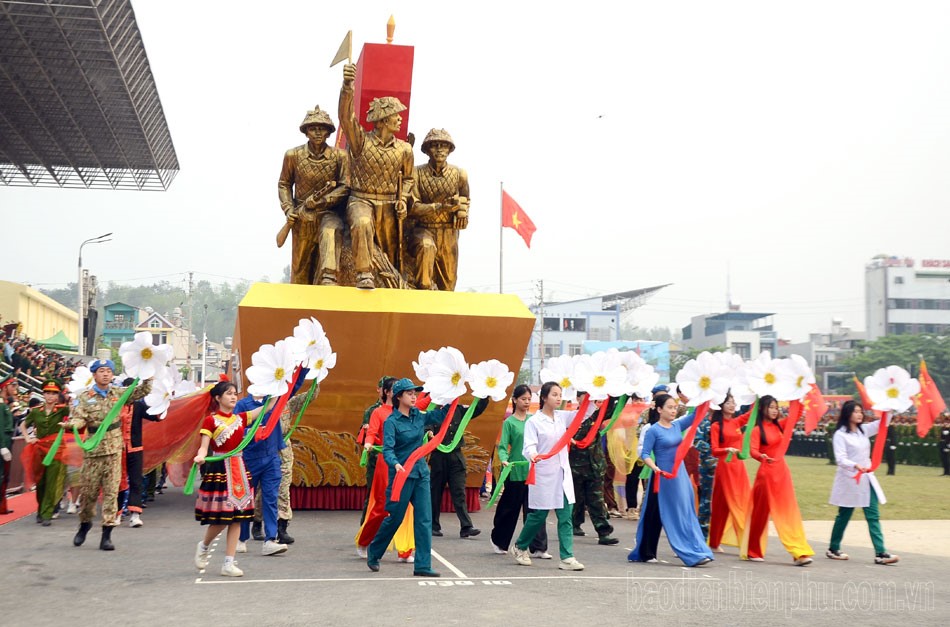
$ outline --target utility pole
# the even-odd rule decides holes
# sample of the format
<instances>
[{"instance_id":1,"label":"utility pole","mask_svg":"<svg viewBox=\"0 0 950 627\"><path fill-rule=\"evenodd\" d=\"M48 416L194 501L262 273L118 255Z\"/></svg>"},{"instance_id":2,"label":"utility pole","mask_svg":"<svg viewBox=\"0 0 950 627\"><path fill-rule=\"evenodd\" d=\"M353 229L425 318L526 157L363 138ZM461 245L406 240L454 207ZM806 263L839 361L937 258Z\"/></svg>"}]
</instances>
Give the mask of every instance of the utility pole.
<instances>
[{"instance_id":1,"label":"utility pole","mask_svg":"<svg viewBox=\"0 0 950 627\"><path fill-rule=\"evenodd\" d=\"M540 351L540 367L543 368L545 360L544 335L544 297L543 278L539 282L539 307L540 329L539 337Z\"/></svg>"},{"instance_id":2,"label":"utility pole","mask_svg":"<svg viewBox=\"0 0 950 627\"><path fill-rule=\"evenodd\" d=\"M189 379L193 381L194 374L191 367L191 357L193 321L193 272L188 272L188 324L187 347L187 355L186 364L189 374Z\"/></svg>"}]
</instances>

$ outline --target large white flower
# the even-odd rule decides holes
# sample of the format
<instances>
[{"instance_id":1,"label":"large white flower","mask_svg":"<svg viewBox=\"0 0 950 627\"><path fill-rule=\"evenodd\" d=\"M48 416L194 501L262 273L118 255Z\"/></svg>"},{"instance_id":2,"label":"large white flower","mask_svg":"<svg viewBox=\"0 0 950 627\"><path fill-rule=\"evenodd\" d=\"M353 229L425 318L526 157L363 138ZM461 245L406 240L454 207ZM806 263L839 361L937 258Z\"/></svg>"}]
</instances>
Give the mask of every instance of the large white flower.
<instances>
[{"instance_id":1,"label":"large white flower","mask_svg":"<svg viewBox=\"0 0 950 627\"><path fill-rule=\"evenodd\" d=\"M172 398L179 398L197 391L197 386L192 381L184 380L179 369L172 364L168 365L164 374L156 377L156 381L160 376L170 383Z\"/></svg>"},{"instance_id":2,"label":"large white flower","mask_svg":"<svg viewBox=\"0 0 950 627\"><path fill-rule=\"evenodd\" d=\"M174 392L174 382L168 378L164 377L156 377L152 383L150 393L145 396L144 400L148 408L145 412L150 415L159 415L163 417L167 411Z\"/></svg>"},{"instance_id":3,"label":"large white flower","mask_svg":"<svg viewBox=\"0 0 950 627\"><path fill-rule=\"evenodd\" d=\"M507 395L507 388L514 382L514 373L510 371L507 365L495 359L491 359L477 364L470 368L467 380L475 397L482 398L488 397L497 402L505 399Z\"/></svg>"},{"instance_id":4,"label":"large white flower","mask_svg":"<svg viewBox=\"0 0 950 627\"><path fill-rule=\"evenodd\" d=\"M425 382L429 377L429 366L436 361L438 353L436 350L430 350L423 352L419 352L418 361L412 363L417 379Z\"/></svg>"},{"instance_id":5,"label":"large white flower","mask_svg":"<svg viewBox=\"0 0 950 627\"><path fill-rule=\"evenodd\" d=\"M293 347L284 340L280 340L273 345L267 344L261 346L252 356L252 365L246 371L248 379L251 383L248 388L248 393L254 396L280 396L286 393L292 381L296 362Z\"/></svg>"},{"instance_id":6,"label":"large white flower","mask_svg":"<svg viewBox=\"0 0 950 627\"><path fill-rule=\"evenodd\" d=\"M451 347L441 347L435 359L428 367L428 377L423 383L424 390L430 394L432 402L442 405L449 403L466 393L466 381L469 371L469 367L463 355L458 349Z\"/></svg>"},{"instance_id":7,"label":"large white flower","mask_svg":"<svg viewBox=\"0 0 950 627\"><path fill-rule=\"evenodd\" d=\"M337 354L333 352L328 338L324 336L313 345L313 349L310 351L304 366L310 368L305 378L309 380L316 379L316 383L320 383L327 377L329 370L335 366L337 361Z\"/></svg>"},{"instance_id":8,"label":"large white flower","mask_svg":"<svg viewBox=\"0 0 950 627\"><path fill-rule=\"evenodd\" d=\"M738 355L729 351L713 353L723 366L729 379L729 392L738 406L751 405L756 400L756 394L748 387L748 364ZM714 411L722 408L719 403L711 403L710 406Z\"/></svg>"},{"instance_id":9,"label":"large white flower","mask_svg":"<svg viewBox=\"0 0 950 627\"><path fill-rule=\"evenodd\" d=\"M749 387L760 397L770 395L779 400L789 400L794 394L794 388L793 375L786 360L780 359L771 359L769 351L763 351L757 358L749 363L747 373Z\"/></svg>"},{"instance_id":10,"label":"large white flower","mask_svg":"<svg viewBox=\"0 0 950 627\"><path fill-rule=\"evenodd\" d=\"M547 360L545 367L541 369L540 374L541 383L552 382L557 383L562 390L562 400L568 402L576 400L577 389L574 383L574 369L576 361L567 355L563 355Z\"/></svg>"},{"instance_id":11,"label":"large white flower","mask_svg":"<svg viewBox=\"0 0 950 627\"><path fill-rule=\"evenodd\" d=\"M152 344L152 335L145 331L134 334L134 339L130 342L125 342L120 346L119 353L126 371L129 375L143 380L151 378L163 371L166 365L173 357L173 350L171 346L164 344L156 346Z\"/></svg>"},{"instance_id":12,"label":"large white flower","mask_svg":"<svg viewBox=\"0 0 950 627\"><path fill-rule=\"evenodd\" d=\"M66 387L70 394L76 399L82 392L91 388L94 382L93 373L85 366L79 366L74 370L71 378Z\"/></svg>"},{"instance_id":13,"label":"large white flower","mask_svg":"<svg viewBox=\"0 0 950 627\"><path fill-rule=\"evenodd\" d=\"M592 400L604 400L610 396L619 397L630 387L627 381L627 370L620 362L619 353L609 353L598 351L585 360L578 360L574 369L574 384L578 390L587 392Z\"/></svg>"},{"instance_id":14,"label":"large white flower","mask_svg":"<svg viewBox=\"0 0 950 627\"><path fill-rule=\"evenodd\" d=\"M725 368L720 360L708 352L704 351L694 359L689 360L677 374L676 379L678 390L688 397L688 406L697 406L706 402L718 404L724 399L729 389L731 372Z\"/></svg>"},{"instance_id":15,"label":"large white flower","mask_svg":"<svg viewBox=\"0 0 950 627\"><path fill-rule=\"evenodd\" d=\"M792 354L787 361L792 387L791 398L779 400L802 400L809 392L812 385L816 383L816 378L808 363L804 358L797 354Z\"/></svg>"},{"instance_id":16,"label":"large white flower","mask_svg":"<svg viewBox=\"0 0 950 627\"><path fill-rule=\"evenodd\" d=\"M294 328L292 337L287 338L288 342L294 349L296 353L295 358L303 367L313 369L315 362L326 357L318 346L321 341L326 338L326 334L320 322L314 317L300 319L298 325ZM312 378L308 372L308 378Z\"/></svg>"},{"instance_id":17,"label":"large white flower","mask_svg":"<svg viewBox=\"0 0 950 627\"><path fill-rule=\"evenodd\" d=\"M920 392L920 385L918 380L910 377L909 373L901 367L892 365L878 370L871 376L865 378L865 386L868 396L872 403L872 409L879 411L903 412L910 408L913 403L913 397Z\"/></svg>"}]
</instances>

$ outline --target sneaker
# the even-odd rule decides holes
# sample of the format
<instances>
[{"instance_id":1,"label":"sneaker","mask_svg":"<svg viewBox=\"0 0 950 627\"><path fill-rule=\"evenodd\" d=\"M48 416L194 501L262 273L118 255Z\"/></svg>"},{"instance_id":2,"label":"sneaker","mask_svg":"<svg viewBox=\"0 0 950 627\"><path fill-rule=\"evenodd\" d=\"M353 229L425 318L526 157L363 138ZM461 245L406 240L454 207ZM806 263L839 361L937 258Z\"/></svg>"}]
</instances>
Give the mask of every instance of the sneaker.
<instances>
[{"instance_id":1,"label":"sneaker","mask_svg":"<svg viewBox=\"0 0 950 627\"><path fill-rule=\"evenodd\" d=\"M875 557L875 564L888 565L897 563L899 560L899 556L890 554L885 552L886 553L878 553Z\"/></svg>"},{"instance_id":2,"label":"sneaker","mask_svg":"<svg viewBox=\"0 0 950 627\"><path fill-rule=\"evenodd\" d=\"M356 552L357 556L363 559L367 559L367 551L368 545L366 546L357 545Z\"/></svg>"},{"instance_id":3,"label":"sneaker","mask_svg":"<svg viewBox=\"0 0 950 627\"><path fill-rule=\"evenodd\" d=\"M704 557L694 565L694 567L698 567L703 566L712 562L714 560L710 559L712 558Z\"/></svg>"},{"instance_id":4,"label":"sneaker","mask_svg":"<svg viewBox=\"0 0 950 627\"><path fill-rule=\"evenodd\" d=\"M814 562L811 556L803 556L794 560L794 566L806 566Z\"/></svg>"},{"instance_id":5,"label":"sneaker","mask_svg":"<svg viewBox=\"0 0 950 627\"><path fill-rule=\"evenodd\" d=\"M133 513L130 520L129 526L133 528L142 527L144 523L138 513Z\"/></svg>"},{"instance_id":6,"label":"sneaker","mask_svg":"<svg viewBox=\"0 0 950 627\"><path fill-rule=\"evenodd\" d=\"M71 501L70 501L66 509L66 513L69 514L75 514L77 513L79 508L78 508L77 504Z\"/></svg>"},{"instance_id":7,"label":"sneaker","mask_svg":"<svg viewBox=\"0 0 950 627\"><path fill-rule=\"evenodd\" d=\"M247 553L247 545L245 541L239 541L237 544L236 548L236 552L239 553Z\"/></svg>"},{"instance_id":8,"label":"sneaker","mask_svg":"<svg viewBox=\"0 0 950 627\"><path fill-rule=\"evenodd\" d=\"M623 518L623 514L617 510L610 510L608 513L609 517L614 518Z\"/></svg>"},{"instance_id":9,"label":"sneaker","mask_svg":"<svg viewBox=\"0 0 950 627\"><path fill-rule=\"evenodd\" d=\"M411 555L407 557L398 557L397 561L401 563L414 563L414 555Z\"/></svg>"},{"instance_id":10,"label":"sneaker","mask_svg":"<svg viewBox=\"0 0 950 627\"><path fill-rule=\"evenodd\" d=\"M848 560L849 556L845 553L844 553L839 550L834 550L828 549L826 552L826 557L831 559L838 560Z\"/></svg>"},{"instance_id":11,"label":"sneaker","mask_svg":"<svg viewBox=\"0 0 950 627\"><path fill-rule=\"evenodd\" d=\"M763 562L765 561L764 558L760 557L750 557L749 556L748 561L757 562Z\"/></svg>"},{"instance_id":12,"label":"sneaker","mask_svg":"<svg viewBox=\"0 0 950 627\"><path fill-rule=\"evenodd\" d=\"M198 542L197 546L194 561L195 566L200 572L206 569L210 560L211 556L210 548L207 550L202 549L202 542Z\"/></svg>"},{"instance_id":13,"label":"sneaker","mask_svg":"<svg viewBox=\"0 0 950 627\"><path fill-rule=\"evenodd\" d=\"M502 549L493 543L490 543L494 554L505 554L509 553L506 550Z\"/></svg>"},{"instance_id":14,"label":"sneaker","mask_svg":"<svg viewBox=\"0 0 950 627\"><path fill-rule=\"evenodd\" d=\"M122 522L122 513L120 512L116 514L115 521L115 525L113 526L120 526Z\"/></svg>"},{"instance_id":15,"label":"sneaker","mask_svg":"<svg viewBox=\"0 0 950 627\"><path fill-rule=\"evenodd\" d=\"M280 554L286 552L288 548L286 544L281 544L273 540L266 540L262 547L262 555L267 556Z\"/></svg>"},{"instance_id":16,"label":"sneaker","mask_svg":"<svg viewBox=\"0 0 950 627\"><path fill-rule=\"evenodd\" d=\"M60 517L60 516L59 512L54 512L51 517L51 519L59 519Z\"/></svg>"},{"instance_id":17,"label":"sneaker","mask_svg":"<svg viewBox=\"0 0 950 627\"><path fill-rule=\"evenodd\" d=\"M222 566L221 573L222 576L235 577L240 577L244 574L242 570L237 566L236 562L227 562Z\"/></svg>"},{"instance_id":18,"label":"sneaker","mask_svg":"<svg viewBox=\"0 0 950 627\"><path fill-rule=\"evenodd\" d=\"M645 561L644 563L648 563L652 564L654 563L658 563L658 559L656 558L652 558Z\"/></svg>"},{"instance_id":19,"label":"sneaker","mask_svg":"<svg viewBox=\"0 0 950 627\"><path fill-rule=\"evenodd\" d=\"M545 551L532 551L529 555L533 558L544 559L548 560L554 558L551 554Z\"/></svg>"},{"instance_id":20,"label":"sneaker","mask_svg":"<svg viewBox=\"0 0 950 627\"><path fill-rule=\"evenodd\" d=\"M513 543L508 551L518 565L527 566L533 565L532 564L530 556L527 550L520 549Z\"/></svg>"},{"instance_id":21,"label":"sneaker","mask_svg":"<svg viewBox=\"0 0 950 627\"><path fill-rule=\"evenodd\" d=\"M579 562L574 557L570 557L560 561L558 567L561 570L566 570L577 571L584 570L584 565Z\"/></svg>"}]
</instances>

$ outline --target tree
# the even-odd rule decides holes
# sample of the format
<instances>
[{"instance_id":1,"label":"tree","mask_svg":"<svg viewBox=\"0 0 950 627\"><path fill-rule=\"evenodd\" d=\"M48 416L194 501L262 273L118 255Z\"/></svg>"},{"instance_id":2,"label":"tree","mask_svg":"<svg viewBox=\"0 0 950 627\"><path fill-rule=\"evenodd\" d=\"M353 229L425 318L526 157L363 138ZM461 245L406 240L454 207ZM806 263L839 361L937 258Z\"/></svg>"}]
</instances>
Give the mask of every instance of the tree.
<instances>
[{"instance_id":1,"label":"tree","mask_svg":"<svg viewBox=\"0 0 950 627\"><path fill-rule=\"evenodd\" d=\"M675 341L679 339L681 334L678 330L672 329L665 327L655 327L647 328L637 327L634 325L626 323L621 325L620 334L620 339L627 341L645 340L648 341Z\"/></svg>"},{"instance_id":2,"label":"tree","mask_svg":"<svg viewBox=\"0 0 950 627\"><path fill-rule=\"evenodd\" d=\"M690 359L695 359L701 352L716 352L726 350L721 347L715 347L706 349L690 349L671 355L670 364L670 380L675 381L676 375Z\"/></svg>"},{"instance_id":3,"label":"tree","mask_svg":"<svg viewBox=\"0 0 950 627\"><path fill-rule=\"evenodd\" d=\"M917 335L888 335L873 341L859 343L857 354L842 362L844 369L853 370L860 380L871 375L878 369L893 365L901 366L916 377L919 373L919 365L922 357L926 362L928 370L942 396L946 399L950 389L950 336L940 337L921 334Z\"/></svg>"}]
</instances>

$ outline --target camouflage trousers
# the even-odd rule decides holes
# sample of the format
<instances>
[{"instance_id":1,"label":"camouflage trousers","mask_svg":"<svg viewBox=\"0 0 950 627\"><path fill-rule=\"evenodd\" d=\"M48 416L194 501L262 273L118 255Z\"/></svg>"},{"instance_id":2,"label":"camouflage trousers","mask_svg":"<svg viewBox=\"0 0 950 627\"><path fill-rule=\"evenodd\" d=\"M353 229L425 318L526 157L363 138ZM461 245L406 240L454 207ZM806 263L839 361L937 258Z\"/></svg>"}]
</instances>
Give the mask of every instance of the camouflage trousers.
<instances>
[{"instance_id":1,"label":"camouflage trousers","mask_svg":"<svg viewBox=\"0 0 950 627\"><path fill-rule=\"evenodd\" d=\"M281 480L279 485L277 507L278 505L278 519L283 520L292 520L293 514L290 504L290 487L292 478L294 457L292 446L289 442L287 447L279 451L281 463ZM254 522L262 523L262 516L261 491L258 490L255 495Z\"/></svg>"},{"instance_id":2,"label":"camouflage trousers","mask_svg":"<svg viewBox=\"0 0 950 627\"><path fill-rule=\"evenodd\" d=\"M572 472L575 495L575 503L572 513L574 527L579 527L583 524L585 511L589 514L594 527L600 537L612 534L614 530L609 521L609 515L605 506L603 473L586 469L589 472Z\"/></svg>"},{"instance_id":3,"label":"camouflage trousers","mask_svg":"<svg viewBox=\"0 0 950 627\"><path fill-rule=\"evenodd\" d=\"M704 538L708 538L711 513L711 502L715 470L715 466L710 468L700 464L699 474L700 478L698 489L699 492L698 497L699 506L698 513L698 518Z\"/></svg>"},{"instance_id":4,"label":"camouflage trousers","mask_svg":"<svg viewBox=\"0 0 950 627\"><path fill-rule=\"evenodd\" d=\"M81 523L92 522L95 516L96 505L101 487L102 495L102 526L116 526L117 499L121 470L121 453L85 457L79 479L81 506L79 518Z\"/></svg>"}]
</instances>

